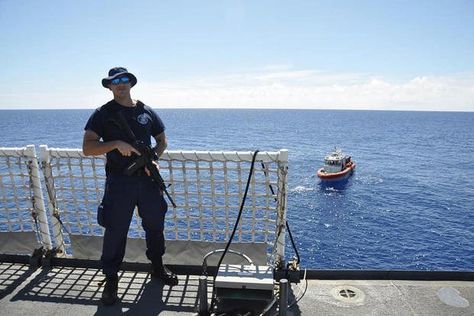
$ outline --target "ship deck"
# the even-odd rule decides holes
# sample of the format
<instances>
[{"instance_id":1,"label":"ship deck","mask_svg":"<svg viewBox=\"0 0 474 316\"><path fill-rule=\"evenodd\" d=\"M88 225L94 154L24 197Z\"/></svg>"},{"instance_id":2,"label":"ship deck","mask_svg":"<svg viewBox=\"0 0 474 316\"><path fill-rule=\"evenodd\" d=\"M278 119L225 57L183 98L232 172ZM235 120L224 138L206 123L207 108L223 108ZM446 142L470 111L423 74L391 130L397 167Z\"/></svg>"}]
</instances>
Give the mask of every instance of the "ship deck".
<instances>
[{"instance_id":1,"label":"ship deck","mask_svg":"<svg viewBox=\"0 0 474 316\"><path fill-rule=\"evenodd\" d=\"M100 301L101 289L98 284L104 278L97 267L52 266L48 268L31 269L27 263L1 262L0 267L0 315L36 315L163 315L196 315L198 286L198 275L179 273L180 284L172 288L162 285L160 281L151 280L149 273L142 271L121 270L119 288L120 302L112 306L103 306ZM390 279L390 274L358 271L350 273L339 271L326 272L313 270L308 273L309 279L306 293L302 299L288 311L288 315L474 315L474 285L472 272L452 274L454 280L448 280L449 274L392 274L395 279ZM298 289L294 284L289 299L301 296L300 288L304 288L304 280ZM403 280L404 276L408 279L411 275L415 278L433 280ZM226 308L230 311L233 307L229 304ZM237 313L230 312L222 315Z\"/></svg>"}]
</instances>

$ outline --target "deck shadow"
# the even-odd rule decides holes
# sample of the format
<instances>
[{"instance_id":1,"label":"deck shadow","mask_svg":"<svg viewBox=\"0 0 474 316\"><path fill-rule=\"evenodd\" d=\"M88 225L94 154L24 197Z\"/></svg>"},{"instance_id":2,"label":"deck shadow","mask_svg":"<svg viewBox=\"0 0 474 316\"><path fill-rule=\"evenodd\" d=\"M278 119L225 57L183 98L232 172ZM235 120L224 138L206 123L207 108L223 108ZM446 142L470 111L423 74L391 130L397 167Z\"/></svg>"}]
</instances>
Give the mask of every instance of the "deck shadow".
<instances>
[{"instance_id":1,"label":"deck shadow","mask_svg":"<svg viewBox=\"0 0 474 316\"><path fill-rule=\"evenodd\" d=\"M39 273L23 288L13 297L11 301L32 301L87 305L98 305L96 315L115 315L119 314L136 315L155 315L161 311L193 312L195 310L198 285L198 277L186 276L180 276L180 284L172 288L163 285L160 281L151 280L149 273L142 272L120 271L118 294L120 302L111 307L103 305L100 301L102 289L98 284L104 279L99 269L62 267L56 267L49 270L44 270Z\"/></svg>"},{"instance_id":2,"label":"deck shadow","mask_svg":"<svg viewBox=\"0 0 474 316\"><path fill-rule=\"evenodd\" d=\"M0 300L12 293L13 293L15 289L25 281L33 274L36 269L34 268L30 268L30 266L26 264L10 263L0 263Z\"/></svg>"}]
</instances>

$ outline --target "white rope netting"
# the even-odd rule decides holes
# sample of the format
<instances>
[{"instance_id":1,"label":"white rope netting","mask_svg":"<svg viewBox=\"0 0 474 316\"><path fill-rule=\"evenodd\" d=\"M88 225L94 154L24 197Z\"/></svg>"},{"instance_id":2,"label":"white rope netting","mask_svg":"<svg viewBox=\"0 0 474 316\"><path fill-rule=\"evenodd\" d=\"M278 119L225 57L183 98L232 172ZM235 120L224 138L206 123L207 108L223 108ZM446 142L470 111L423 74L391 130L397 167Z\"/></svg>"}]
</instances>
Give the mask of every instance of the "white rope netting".
<instances>
[{"instance_id":1,"label":"white rope netting","mask_svg":"<svg viewBox=\"0 0 474 316\"><path fill-rule=\"evenodd\" d=\"M167 152L162 158L160 165L162 174L173 185L168 189L178 205L176 209L170 208L167 222L166 233L167 238L179 240L192 240L222 242L227 241L232 231L242 200L250 169L251 159L251 153L245 153ZM278 180L278 168L277 153L263 153L258 156L251 181L247 198L238 229L234 238L235 242L260 242L271 243L274 239L279 204L277 193L279 185Z\"/></svg>"}]
</instances>

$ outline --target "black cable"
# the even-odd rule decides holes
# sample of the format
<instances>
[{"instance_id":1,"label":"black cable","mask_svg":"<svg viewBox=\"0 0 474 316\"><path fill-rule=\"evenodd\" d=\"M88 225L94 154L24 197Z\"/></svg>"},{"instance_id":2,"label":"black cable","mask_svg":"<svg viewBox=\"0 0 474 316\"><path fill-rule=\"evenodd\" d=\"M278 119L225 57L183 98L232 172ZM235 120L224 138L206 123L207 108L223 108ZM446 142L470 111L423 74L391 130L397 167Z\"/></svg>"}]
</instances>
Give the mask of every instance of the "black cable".
<instances>
[{"instance_id":1,"label":"black cable","mask_svg":"<svg viewBox=\"0 0 474 316\"><path fill-rule=\"evenodd\" d=\"M221 264L231 244L239 223L243 210L248 192L253 172L256 157L259 151L260 150L256 150L253 154L252 160L246 187L244 193L238 215L231 235L227 243L223 253L218 262L217 266L217 270L216 277L214 277L214 281L213 285L211 302L209 310L210 312L214 308L215 302L215 278L216 278Z\"/></svg>"},{"instance_id":2,"label":"black cable","mask_svg":"<svg viewBox=\"0 0 474 316\"><path fill-rule=\"evenodd\" d=\"M297 257L297 264L301 263L300 262L300 256L297 248L294 241L289 225L287 220L286 222L286 225L293 248Z\"/></svg>"}]
</instances>

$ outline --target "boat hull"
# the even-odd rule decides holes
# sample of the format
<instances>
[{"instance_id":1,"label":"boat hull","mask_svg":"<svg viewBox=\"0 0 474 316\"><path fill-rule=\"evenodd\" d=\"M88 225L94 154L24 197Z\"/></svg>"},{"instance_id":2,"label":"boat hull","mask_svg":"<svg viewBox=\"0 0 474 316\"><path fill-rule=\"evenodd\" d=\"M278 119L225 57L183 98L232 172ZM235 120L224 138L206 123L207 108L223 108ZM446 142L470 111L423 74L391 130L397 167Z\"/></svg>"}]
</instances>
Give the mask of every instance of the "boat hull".
<instances>
[{"instance_id":1,"label":"boat hull","mask_svg":"<svg viewBox=\"0 0 474 316\"><path fill-rule=\"evenodd\" d=\"M339 172L333 173L325 173L324 168L320 168L317 172L317 176L321 179L321 181L327 182L331 182L344 180L351 176L356 166L355 163L352 162L347 165L346 165L345 169Z\"/></svg>"}]
</instances>

